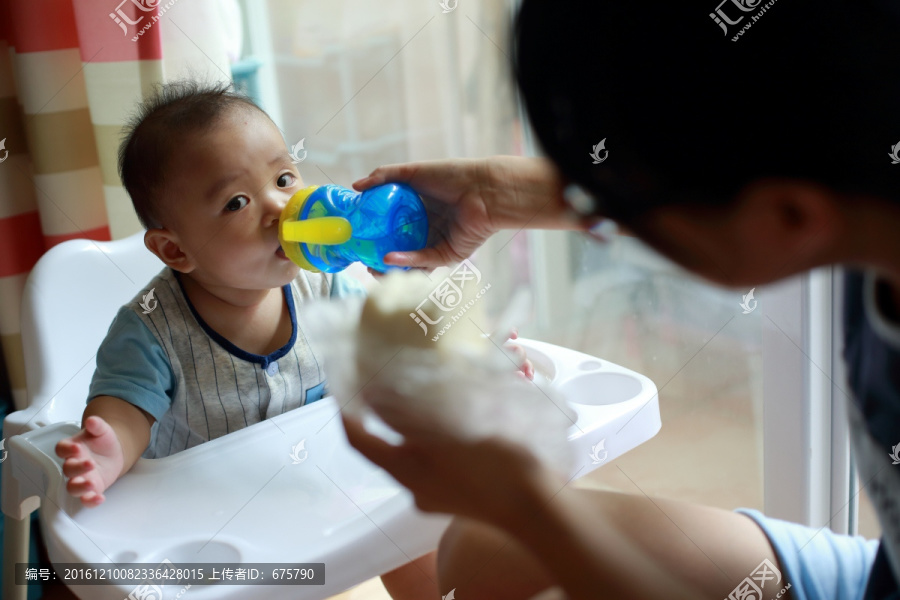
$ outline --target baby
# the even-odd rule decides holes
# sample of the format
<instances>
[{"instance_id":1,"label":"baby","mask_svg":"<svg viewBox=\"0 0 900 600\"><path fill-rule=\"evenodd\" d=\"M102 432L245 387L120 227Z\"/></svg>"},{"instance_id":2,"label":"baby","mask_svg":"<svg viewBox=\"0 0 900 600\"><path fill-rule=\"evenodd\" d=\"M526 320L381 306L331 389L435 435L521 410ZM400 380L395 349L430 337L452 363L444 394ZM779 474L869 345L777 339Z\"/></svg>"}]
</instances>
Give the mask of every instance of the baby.
<instances>
[{"instance_id":1,"label":"baby","mask_svg":"<svg viewBox=\"0 0 900 600\"><path fill-rule=\"evenodd\" d=\"M230 91L228 85L206 86L191 81L165 85L139 111L128 127L119 154L120 177L145 228L144 244L166 265L115 317L99 350L80 432L57 443L69 492L90 508L104 502L104 492L141 457L154 458L168 456L322 398L326 394L323 369L297 318L297 304L314 299L365 293L361 285L345 275L305 272L284 256L278 237L279 216L290 197L304 185L279 131L270 118L249 99ZM393 598L438 597L433 552L381 577ZM531 364L526 362L522 369L531 377Z\"/></svg>"},{"instance_id":2,"label":"baby","mask_svg":"<svg viewBox=\"0 0 900 600\"><path fill-rule=\"evenodd\" d=\"M297 304L314 299L364 292L361 286L348 276L303 272L282 253L278 237L279 216L286 202L303 184L278 128L252 101L229 90L228 86L209 87L188 81L163 86L129 125L119 153L119 173L146 230L144 244L166 265L133 300L119 310L99 350L80 433L57 444L69 493L91 508L104 502L104 492L141 457L165 457L322 398L325 393L324 374L297 318Z\"/></svg>"}]
</instances>

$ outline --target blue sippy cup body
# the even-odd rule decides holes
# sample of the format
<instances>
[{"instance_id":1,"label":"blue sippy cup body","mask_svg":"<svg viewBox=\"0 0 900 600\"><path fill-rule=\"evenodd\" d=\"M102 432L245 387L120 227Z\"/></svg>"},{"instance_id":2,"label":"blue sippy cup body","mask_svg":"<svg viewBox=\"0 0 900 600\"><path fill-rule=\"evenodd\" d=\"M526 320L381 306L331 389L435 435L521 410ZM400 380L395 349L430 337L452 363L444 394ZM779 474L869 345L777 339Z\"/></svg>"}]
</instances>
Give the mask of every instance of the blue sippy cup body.
<instances>
[{"instance_id":1,"label":"blue sippy cup body","mask_svg":"<svg viewBox=\"0 0 900 600\"><path fill-rule=\"evenodd\" d=\"M307 220L325 217L342 217L348 221L352 232L349 240L339 244L322 244L298 242L305 258L314 268L324 272L337 272L358 261L380 272L384 272L392 268L383 263L383 258L388 252L420 250L426 246L428 231L428 220L424 205L416 192L407 184L391 183L375 187L360 193L337 185L321 185L310 193L297 216L297 220Z\"/></svg>"}]
</instances>

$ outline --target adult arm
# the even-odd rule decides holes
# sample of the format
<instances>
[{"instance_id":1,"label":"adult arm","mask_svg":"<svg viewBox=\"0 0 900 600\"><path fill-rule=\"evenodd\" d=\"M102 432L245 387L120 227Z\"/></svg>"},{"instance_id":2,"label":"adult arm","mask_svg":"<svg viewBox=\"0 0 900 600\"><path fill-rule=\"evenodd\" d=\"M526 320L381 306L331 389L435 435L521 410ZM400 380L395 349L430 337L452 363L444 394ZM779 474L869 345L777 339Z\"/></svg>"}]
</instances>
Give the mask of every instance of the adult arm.
<instances>
[{"instance_id":1,"label":"adult arm","mask_svg":"<svg viewBox=\"0 0 900 600\"><path fill-rule=\"evenodd\" d=\"M639 550L638 546L621 533L614 523L588 502L561 477L545 468L525 449L503 440L493 439L472 442L431 433L426 440L408 437L402 446L393 446L368 433L358 420L344 416L344 424L350 443L371 460L384 468L414 494L417 506L424 511L450 513L477 520L503 530L513 536L539 560L571 600L594 600L601 588L609 597L689 599L701 596Z\"/></svg>"}]
</instances>

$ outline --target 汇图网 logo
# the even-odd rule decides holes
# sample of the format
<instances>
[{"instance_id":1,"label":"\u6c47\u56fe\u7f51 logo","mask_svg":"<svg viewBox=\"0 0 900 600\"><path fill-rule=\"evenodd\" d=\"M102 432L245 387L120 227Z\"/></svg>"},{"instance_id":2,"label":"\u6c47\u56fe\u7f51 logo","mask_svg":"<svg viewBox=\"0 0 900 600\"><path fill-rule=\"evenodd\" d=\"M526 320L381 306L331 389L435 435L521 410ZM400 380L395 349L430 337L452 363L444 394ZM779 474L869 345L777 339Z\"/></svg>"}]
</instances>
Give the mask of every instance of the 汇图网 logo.
<instances>
[{"instance_id":1,"label":"\u6c47\u56fe\u7f51 logo","mask_svg":"<svg viewBox=\"0 0 900 600\"><path fill-rule=\"evenodd\" d=\"M123 35L127 35L128 33L125 23L132 25L136 25L144 19L142 15L135 20L131 20L127 14L122 9L123 5L130 2L140 10L144 12L151 12L159 5L161 0L123 0L109 16L123 30Z\"/></svg>"},{"instance_id":2,"label":"\u6c47\u56fe\u7f51 logo","mask_svg":"<svg viewBox=\"0 0 900 600\"><path fill-rule=\"evenodd\" d=\"M589 454L592 460L592 464L599 464L603 462L608 456L608 452L605 448L605 438L600 440L597 444L593 445Z\"/></svg>"},{"instance_id":3,"label":"\u6c47\u56fe\u7f51 logo","mask_svg":"<svg viewBox=\"0 0 900 600\"><path fill-rule=\"evenodd\" d=\"M742 301L740 305L743 310L743 314L748 314L752 312L758 306L758 301L754 299L754 294L755 288L752 288L748 294L742 296Z\"/></svg>"},{"instance_id":4,"label":"\u6c47\u56fe\u7f51 logo","mask_svg":"<svg viewBox=\"0 0 900 600\"><path fill-rule=\"evenodd\" d=\"M891 151L889 155L892 161L892 164L900 164L900 141L898 143L891 147Z\"/></svg>"},{"instance_id":5,"label":"\u6c47\u56fe\u7f51 logo","mask_svg":"<svg viewBox=\"0 0 900 600\"><path fill-rule=\"evenodd\" d=\"M463 291L468 284L476 286L481 282L482 274L467 258L459 264L445 279L441 281L425 299L417 305L416 311L409 315L423 331L424 336L429 334L428 326L441 324L448 317L437 333L432 337L432 341L436 341L460 319L464 314L492 285L488 284L480 290L469 300L463 305L464 295ZM439 311L445 313L457 311L454 315L442 315L432 318L424 307L428 302ZM435 310L430 310L433 315Z\"/></svg>"},{"instance_id":6,"label":"\u6c47\u56fe\u7f51 logo","mask_svg":"<svg viewBox=\"0 0 900 600\"><path fill-rule=\"evenodd\" d=\"M292 163L297 164L303 161L307 157L307 152L304 147L305 138L302 138L298 143L292 146L290 154L292 161ZM302 150L302 156L299 155Z\"/></svg>"},{"instance_id":7,"label":"\u6c47\u56fe\u7f51 logo","mask_svg":"<svg viewBox=\"0 0 900 600\"><path fill-rule=\"evenodd\" d=\"M145 16L139 16L133 21L128 15L122 7L130 2L139 10L145 13L157 13L147 15L147 20L131 39L132 42L137 42L155 23L159 21L166 12L173 7L177 0L169 0L165 5L161 5L163 0L122 0L116 8L114 12L109 13L109 17L122 29L124 35L128 36L128 29L125 24L136 26L145 21Z\"/></svg>"},{"instance_id":8,"label":"\u6c47\u56fe\u7f51 logo","mask_svg":"<svg viewBox=\"0 0 900 600\"><path fill-rule=\"evenodd\" d=\"M762 5L763 0L722 0L713 12L708 15L721 28L725 36L729 36L729 26L743 24L731 39L732 42L737 42L774 4L778 0L770 0ZM749 21L744 19L749 15Z\"/></svg>"},{"instance_id":9,"label":"\u6c47\u56fe\u7f51 logo","mask_svg":"<svg viewBox=\"0 0 900 600\"><path fill-rule=\"evenodd\" d=\"M305 461L308 457L308 452L305 448L306 439L305 438L292 447L291 451L290 456L292 460L292 464L299 464Z\"/></svg>"},{"instance_id":10,"label":"\u6c47\u56fe\u7f51 logo","mask_svg":"<svg viewBox=\"0 0 900 600\"><path fill-rule=\"evenodd\" d=\"M758 8L762 0L723 0L709 16L723 29L724 35L728 35L728 30L726 25L735 25L741 22L744 18L743 13L753 12ZM722 7L729 3L733 4L735 8L728 7L731 14L739 17L733 21ZM735 13L735 9L739 11Z\"/></svg>"},{"instance_id":11,"label":"\u6c47\u56fe\u7f51 logo","mask_svg":"<svg viewBox=\"0 0 900 600\"><path fill-rule=\"evenodd\" d=\"M609 151L605 149L605 145L606 137L597 144L592 147L592 152L589 154L593 160L593 164L599 164L605 161L608 157ZM600 151L605 151L602 157L599 156Z\"/></svg>"},{"instance_id":12,"label":"\u6c47\u56fe\u7f51 logo","mask_svg":"<svg viewBox=\"0 0 900 600\"><path fill-rule=\"evenodd\" d=\"M143 310L143 314L148 314L154 310L158 305L158 301L154 298L154 294L155 288L152 288L148 293L144 295L141 303L139 304Z\"/></svg>"},{"instance_id":13,"label":"\u6c47\u56fe\u7f51 logo","mask_svg":"<svg viewBox=\"0 0 900 600\"><path fill-rule=\"evenodd\" d=\"M763 596L763 591L770 582L776 586L780 585L782 579L782 575L778 568L768 559L764 559L756 568L735 587L725 600L762 600ZM776 599L782 598L787 590L791 588L791 584L789 582L776 593L772 597Z\"/></svg>"}]
</instances>

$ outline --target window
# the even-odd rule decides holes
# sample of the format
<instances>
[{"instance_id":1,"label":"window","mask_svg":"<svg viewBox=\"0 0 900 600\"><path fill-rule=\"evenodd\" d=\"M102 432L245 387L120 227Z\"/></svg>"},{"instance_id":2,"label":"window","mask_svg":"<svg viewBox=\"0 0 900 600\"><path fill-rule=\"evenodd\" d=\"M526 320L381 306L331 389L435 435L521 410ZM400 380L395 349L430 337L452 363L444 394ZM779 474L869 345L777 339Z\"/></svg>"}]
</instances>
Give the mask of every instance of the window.
<instances>
[{"instance_id":1,"label":"window","mask_svg":"<svg viewBox=\"0 0 900 600\"><path fill-rule=\"evenodd\" d=\"M620 364L649 376L659 386L663 428L653 439L585 478L582 484L683 499L727 508L756 507L774 516L821 525L843 510L833 529L844 532L855 524L849 453L840 405L827 382L840 380L836 347L837 283L830 269L755 291L754 299L744 302L749 290L727 290L706 284L663 259L633 238L620 236L603 246L571 232L501 232L476 254L476 264L493 285L487 301L491 313L500 314L519 290L531 298L532 311L520 324L520 334L568 346ZM291 146L303 141L301 173L308 184L349 184L381 164L422 159L534 152L510 78L508 35L514 8L508 0L482 0L443 11L438 1L412 3L400 1L304 3L287 0L269 0L244 7L249 43L244 57L259 61L257 84L262 105L270 112ZM864 510L864 531L874 532Z\"/></svg>"}]
</instances>

